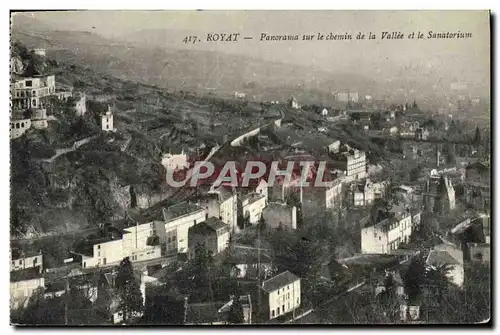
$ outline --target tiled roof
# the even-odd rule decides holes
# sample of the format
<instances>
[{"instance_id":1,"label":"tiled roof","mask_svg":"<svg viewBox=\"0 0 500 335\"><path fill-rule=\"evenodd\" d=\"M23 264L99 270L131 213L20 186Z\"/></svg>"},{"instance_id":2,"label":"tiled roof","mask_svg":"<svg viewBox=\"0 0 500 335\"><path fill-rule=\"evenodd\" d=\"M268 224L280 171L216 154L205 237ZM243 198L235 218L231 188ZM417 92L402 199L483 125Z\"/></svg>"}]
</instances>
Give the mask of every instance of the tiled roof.
<instances>
[{"instance_id":1,"label":"tiled roof","mask_svg":"<svg viewBox=\"0 0 500 335\"><path fill-rule=\"evenodd\" d=\"M270 279L263 282L262 287L264 291L268 292L272 292L279 289L300 279L300 278L296 276L289 271L286 271Z\"/></svg>"},{"instance_id":2,"label":"tiled roof","mask_svg":"<svg viewBox=\"0 0 500 335\"><path fill-rule=\"evenodd\" d=\"M200 211L204 210L203 209L202 207L196 204L191 203L187 202L182 202L184 203L177 204L169 207L165 209L163 209L163 218L165 221L169 221L182 216Z\"/></svg>"},{"instance_id":3,"label":"tiled roof","mask_svg":"<svg viewBox=\"0 0 500 335\"><path fill-rule=\"evenodd\" d=\"M442 265L447 264L452 265L456 265L461 264L452 256L451 256L449 252L445 251L436 250L432 250L429 254L428 258L427 259L427 264L435 266L436 265Z\"/></svg>"}]
</instances>

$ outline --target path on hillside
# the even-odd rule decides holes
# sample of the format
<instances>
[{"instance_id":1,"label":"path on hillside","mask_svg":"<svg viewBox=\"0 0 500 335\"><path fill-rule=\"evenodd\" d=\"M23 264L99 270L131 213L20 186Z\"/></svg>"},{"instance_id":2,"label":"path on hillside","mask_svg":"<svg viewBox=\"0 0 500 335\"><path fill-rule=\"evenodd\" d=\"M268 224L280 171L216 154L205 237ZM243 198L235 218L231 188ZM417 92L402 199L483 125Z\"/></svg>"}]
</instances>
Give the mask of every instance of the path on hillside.
<instances>
[{"instance_id":1,"label":"path on hillside","mask_svg":"<svg viewBox=\"0 0 500 335\"><path fill-rule=\"evenodd\" d=\"M88 137L81 140L77 141L69 148L56 149L56 154L51 157L46 159L43 159L40 161L45 162L52 163L56 158L69 152L75 151L76 150L81 146L96 138L97 138L98 135L93 135L95 136Z\"/></svg>"}]
</instances>

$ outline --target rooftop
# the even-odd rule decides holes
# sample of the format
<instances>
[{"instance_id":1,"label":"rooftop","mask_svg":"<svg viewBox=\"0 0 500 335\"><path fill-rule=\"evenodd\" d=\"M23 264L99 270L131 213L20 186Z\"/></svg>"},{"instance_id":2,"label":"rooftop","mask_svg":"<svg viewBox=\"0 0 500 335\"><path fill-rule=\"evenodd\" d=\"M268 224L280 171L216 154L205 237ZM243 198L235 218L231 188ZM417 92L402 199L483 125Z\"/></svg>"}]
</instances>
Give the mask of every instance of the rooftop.
<instances>
[{"instance_id":1,"label":"rooftop","mask_svg":"<svg viewBox=\"0 0 500 335\"><path fill-rule=\"evenodd\" d=\"M40 267L35 267L33 268L29 268L10 272L10 282L17 282L30 280L35 279L42 278L42 275L40 271Z\"/></svg>"},{"instance_id":2,"label":"rooftop","mask_svg":"<svg viewBox=\"0 0 500 335\"><path fill-rule=\"evenodd\" d=\"M162 210L163 220L166 221L170 221L176 218L182 217L183 216L201 211L203 211L202 207L196 204L188 202L185 202L174 205L173 205L167 208L163 208Z\"/></svg>"},{"instance_id":3,"label":"rooftop","mask_svg":"<svg viewBox=\"0 0 500 335\"><path fill-rule=\"evenodd\" d=\"M427 264L432 266L448 264L451 265L456 265L461 264L452 256L451 256L449 252L445 251L437 250L432 250L429 254L427 260Z\"/></svg>"},{"instance_id":4,"label":"rooftop","mask_svg":"<svg viewBox=\"0 0 500 335\"><path fill-rule=\"evenodd\" d=\"M289 271L286 271L280 274L279 274L272 278L267 280L262 283L262 289L267 292L272 292L281 288L298 280L300 280L300 278L296 276Z\"/></svg>"},{"instance_id":5,"label":"rooftop","mask_svg":"<svg viewBox=\"0 0 500 335\"><path fill-rule=\"evenodd\" d=\"M217 231L223 229L230 229L228 228L230 227L220 220L214 217L212 217L204 221L199 223L189 228L189 234L197 234L206 235L213 234Z\"/></svg>"},{"instance_id":6,"label":"rooftop","mask_svg":"<svg viewBox=\"0 0 500 335\"><path fill-rule=\"evenodd\" d=\"M244 205L249 205L263 198L265 198L265 195L253 192L251 193L246 195L241 199L241 203Z\"/></svg>"}]
</instances>

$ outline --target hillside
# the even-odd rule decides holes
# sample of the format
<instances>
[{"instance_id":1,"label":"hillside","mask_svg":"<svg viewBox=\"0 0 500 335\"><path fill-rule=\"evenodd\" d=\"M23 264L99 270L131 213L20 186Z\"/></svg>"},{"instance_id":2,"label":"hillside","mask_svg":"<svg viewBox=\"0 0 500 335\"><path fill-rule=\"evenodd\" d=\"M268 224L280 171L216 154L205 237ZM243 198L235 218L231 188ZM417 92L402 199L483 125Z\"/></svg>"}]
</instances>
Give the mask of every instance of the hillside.
<instances>
[{"instance_id":1,"label":"hillside","mask_svg":"<svg viewBox=\"0 0 500 335\"><path fill-rule=\"evenodd\" d=\"M223 140L223 135L230 136L247 125L237 115L248 115L247 122L258 116L259 106L184 93L173 94L157 88L112 77L72 63L54 61L49 58L37 57L20 44L13 44L12 55L19 58L26 68L36 68L38 72L55 74L57 83L62 82L87 95L87 113L82 117L76 117L74 110L75 100L64 102L55 100L47 112L52 118L47 129L41 130L30 129L25 135L11 142L11 237L18 237L59 233L98 226L108 221L113 217L123 215L123 207L127 205L119 202L125 187L133 186L140 191L138 195L151 196L170 193L164 184L165 170L160 164L162 154L183 148L186 152L194 155L201 146L208 148ZM117 133L103 133L100 129L100 117L108 107L112 105ZM90 142L74 149L74 143L86 139Z\"/></svg>"}]
</instances>

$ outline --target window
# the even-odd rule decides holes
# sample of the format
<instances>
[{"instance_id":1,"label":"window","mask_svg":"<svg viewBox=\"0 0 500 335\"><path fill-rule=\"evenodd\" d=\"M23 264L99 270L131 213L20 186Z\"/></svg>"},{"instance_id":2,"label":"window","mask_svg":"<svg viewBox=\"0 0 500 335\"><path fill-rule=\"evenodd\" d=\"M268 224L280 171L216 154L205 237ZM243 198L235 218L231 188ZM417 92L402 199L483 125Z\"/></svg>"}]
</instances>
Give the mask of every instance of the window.
<instances>
[{"instance_id":1,"label":"window","mask_svg":"<svg viewBox=\"0 0 500 335\"><path fill-rule=\"evenodd\" d=\"M282 309L284 313L285 311L285 305L282 305Z\"/></svg>"},{"instance_id":2,"label":"window","mask_svg":"<svg viewBox=\"0 0 500 335\"><path fill-rule=\"evenodd\" d=\"M31 87L32 85L32 80L26 80L25 83L26 87Z\"/></svg>"},{"instance_id":3,"label":"window","mask_svg":"<svg viewBox=\"0 0 500 335\"><path fill-rule=\"evenodd\" d=\"M280 291L278 288L277 294L279 295Z\"/></svg>"},{"instance_id":4,"label":"window","mask_svg":"<svg viewBox=\"0 0 500 335\"><path fill-rule=\"evenodd\" d=\"M36 96L36 91L33 91L32 94L34 96Z\"/></svg>"},{"instance_id":5,"label":"window","mask_svg":"<svg viewBox=\"0 0 500 335\"><path fill-rule=\"evenodd\" d=\"M97 248L99 251L101 249L101 245L98 245Z\"/></svg>"},{"instance_id":6,"label":"window","mask_svg":"<svg viewBox=\"0 0 500 335\"><path fill-rule=\"evenodd\" d=\"M379 236L379 242L381 240L381 236Z\"/></svg>"},{"instance_id":7,"label":"window","mask_svg":"<svg viewBox=\"0 0 500 335\"><path fill-rule=\"evenodd\" d=\"M22 265L22 260L19 260L19 265Z\"/></svg>"},{"instance_id":8,"label":"window","mask_svg":"<svg viewBox=\"0 0 500 335\"><path fill-rule=\"evenodd\" d=\"M32 105L35 106L37 106L36 99L33 99L32 101Z\"/></svg>"},{"instance_id":9,"label":"window","mask_svg":"<svg viewBox=\"0 0 500 335\"><path fill-rule=\"evenodd\" d=\"M109 125L107 123L106 125L106 129L109 129Z\"/></svg>"},{"instance_id":10,"label":"window","mask_svg":"<svg viewBox=\"0 0 500 335\"><path fill-rule=\"evenodd\" d=\"M275 317L275 312L276 311L272 310L272 317Z\"/></svg>"},{"instance_id":11,"label":"window","mask_svg":"<svg viewBox=\"0 0 500 335\"><path fill-rule=\"evenodd\" d=\"M98 252L98 257L102 256L101 255L101 252L99 250Z\"/></svg>"},{"instance_id":12,"label":"window","mask_svg":"<svg viewBox=\"0 0 500 335\"><path fill-rule=\"evenodd\" d=\"M290 297L290 293L287 293L287 299L291 298Z\"/></svg>"},{"instance_id":13,"label":"window","mask_svg":"<svg viewBox=\"0 0 500 335\"><path fill-rule=\"evenodd\" d=\"M290 290L290 286L288 284L287 289Z\"/></svg>"},{"instance_id":14,"label":"window","mask_svg":"<svg viewBox=\"0 0 500 335\"><path fill-rule=\"evenodd\" d=\"M277 315L281 314L280 313L280 309L278 306L277 311Z\"/></svg>"},{"instance_id":15,"label":"window","mask_svg":"<svg viewBox=\"0 0 500 335\"><path fill-rule=\"evenodd\" d=\"M299 298L297 298L297 306L299 303Z\"/></svg>"},{"instance_id":16,"label":"window","mask_svg":"<svg viewBox=\"0 0 500 335\"><path fill-rule=\"evenodd\" d=\"M86 262L83 263L83 268L86 268Z\"/></svg>"},{"instance_id":17,"label":"window","mask_svg":"<svg viewBox=\"0 0 500 335\"><path fill-rule=\"evenodd\" d=\"M103 258L103 265L106 265L106 258Z\"/></svg>"},{"instance_id":18,"label":"window","mask_svg":"<svg viewBox=\"0 0 500 335\"><path fill-rule=\"evenodd\" d=\"M12 262L12 266L15 266L15 262L13 260Z\"/></svg>"}]
</instances>

